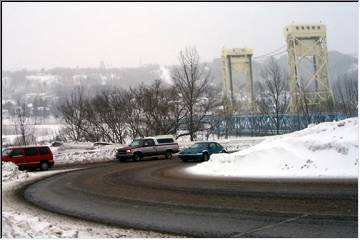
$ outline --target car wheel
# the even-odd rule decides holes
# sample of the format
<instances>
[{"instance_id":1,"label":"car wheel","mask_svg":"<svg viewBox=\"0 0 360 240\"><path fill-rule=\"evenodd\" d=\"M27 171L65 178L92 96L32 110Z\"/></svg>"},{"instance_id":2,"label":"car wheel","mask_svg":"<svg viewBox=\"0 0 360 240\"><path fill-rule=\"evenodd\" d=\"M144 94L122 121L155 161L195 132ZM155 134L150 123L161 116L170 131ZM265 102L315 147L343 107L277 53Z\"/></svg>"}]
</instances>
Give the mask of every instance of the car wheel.
<instances>
[{"instance_id":1,"label":"car wheel","mask_svg":"<svg viewBox=\"0 0 360 240\"><path fill-rule=\"evenodd\" d=\"M208 153L203 153L203 157L202 160L204 161L208 161L209 160L209 156Z\"/></svg>"},{"instance_id":2,"label":"car wheel","mask_svg":"<svg viewBox=\"0 0 360 240\"><path fill-rule=\"evenodd\" d=\"M48 162L41 162L40 165L40 169L44 171L47 170L48 170L49 167Z\"/></svg>"},{"instance_id":3,"label":"car wheel","mask_svg":"<svg viewBox=\"0 0 360 240\"><path fill-rule=\"evenodd\" d=\"M141 154L140 153L136 153L135 155L134 153L133 160L136 161L140 161L141 159Z\"/></svg>"},{"instance_id":4,"label":"car wheel","mask_svg":"<svg viewBox=\"0 0 360 240\"><path fill-rule=\"evenodd\" d=\"M167 159L171 159L172 157L172 153L169 149L167 152L166 150L165 157Z\"/></svg>"},{"instance_id":5,"label":"car wheel","mask_svg":"<svg viewBox=\"0 0 360 240\"><path fill-rule=\"evenodd\" d=\"M120 162L125 162L125 158L121 157L119 158L118 158Z\"/></svg>"},{"instance_id":6,"label":"car wheel","mask_svg":"<svg viewBox=\"0 0 360 240\"><path fill-rule=\"evenodd\" d=\"M183 162L188 162L188 160L186 159L182 159Z\"/></svg>"}]
</instances>

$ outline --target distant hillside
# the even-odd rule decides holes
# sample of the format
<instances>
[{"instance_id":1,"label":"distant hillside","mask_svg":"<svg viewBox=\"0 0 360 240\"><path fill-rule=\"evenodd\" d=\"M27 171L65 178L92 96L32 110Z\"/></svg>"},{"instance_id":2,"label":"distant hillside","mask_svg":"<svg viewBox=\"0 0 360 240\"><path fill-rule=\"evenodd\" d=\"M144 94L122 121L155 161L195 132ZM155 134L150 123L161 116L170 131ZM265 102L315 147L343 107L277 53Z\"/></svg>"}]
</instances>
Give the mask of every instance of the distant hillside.
<instances>
[{"instance_id":1,"label":"distant hillside","mask_svg":"<svg viewBox=\"0 0 360 240\"><path fill-rule=\"evenodd\" d=\"M141 83L150 83L157 79L161 78L162 72L159 65L146 65L136 68L55 68L39 71L29 71L25 70L17 71L3 71L2 78L2 94L3 98L15 98L24 94L25 93L42 93L46 92L47 94L61 96L71 91L76 86L82 86L87 87L95 91L99 89L114 86L124 88L134 87Z\"/></svg>"},{"instance_id":2,"label":"distant hillside","mask_svg":"<svg viewBox=\"0 0 360 240\"><path fill-rule=\"evenodd\" d=\"M43 93L54 96L61 97L70 92L76 86L85 86L94 91L105 88L114 86L124 88L134 87L141 83L150 83L156 79L163 79L168 82L170 82L169 70L174 66L161 66L154 64L150 65L144 65L139 67L129 68L56 68L38 71L25 70L17 71L3 71L2 78L2 99L13 99L28 93L36 94L37 93ZM332 82L336 81L337 77L345 73L357 74L358 66L358 59L354 56L340 53L332 50L329 54L329 65L330 75ZM221 88L223 83L223 73L221 59L216 57L211 63L206 63L211 69L212 76L211 81ZM261 72L265 64L261 62L253 61L253 69L254 81L262 81ZM287 69L287 54L276 59L280 66L286 71ZM312 69L310 63L308 68ZM93 94L90 90L89 94Z\"/></svg>"}]
</instances>

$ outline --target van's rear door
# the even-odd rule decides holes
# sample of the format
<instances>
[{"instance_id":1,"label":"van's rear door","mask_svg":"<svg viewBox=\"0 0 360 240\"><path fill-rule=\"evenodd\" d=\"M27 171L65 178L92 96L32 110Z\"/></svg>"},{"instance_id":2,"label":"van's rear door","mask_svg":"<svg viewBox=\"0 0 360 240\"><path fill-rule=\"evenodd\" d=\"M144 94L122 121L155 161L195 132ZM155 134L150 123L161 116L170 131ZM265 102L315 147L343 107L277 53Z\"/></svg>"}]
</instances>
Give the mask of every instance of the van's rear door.
<instances>
[{"instance_id":1,"label":"van's rear door","mask_svg":"<svg viewBox=\"0 0 360 240\"><path fill-rule=\"evenodd\" d=\"M14 149L13 149L10 155L10 161L14 163L19 166L23 165L24 160L25 156L23 155L25 155L24 150L23 148L16 148Z\"/></svg>"}]
</instances>

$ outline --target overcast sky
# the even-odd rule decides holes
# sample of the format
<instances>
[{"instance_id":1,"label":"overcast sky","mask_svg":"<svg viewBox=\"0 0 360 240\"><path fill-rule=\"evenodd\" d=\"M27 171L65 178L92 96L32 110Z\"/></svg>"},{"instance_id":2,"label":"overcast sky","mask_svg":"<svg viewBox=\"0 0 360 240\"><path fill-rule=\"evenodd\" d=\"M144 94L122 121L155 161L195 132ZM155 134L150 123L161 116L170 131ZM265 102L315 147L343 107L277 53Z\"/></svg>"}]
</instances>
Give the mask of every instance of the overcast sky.
<instances>
[{"instance_id":1,"label":"overcast sky","mask_svg":"<svg viewBox=\"0 0 360 240\"><path fill-rule=\"evenodd\" d=\"M327 25L328 50L335 50L345 53L358 54L358 3L235 3L88 3L18 3L2 2L2 66L4 70L52 68L53 67L98 67L101 60L109 67L134 67L144 64L156 63L162 65L176 64L179 51L187 46L196 46L202 61L210 61L221 56L222 47L252 48L255 56L265 54L285 45L283 29L289 23L323 23Z\"/></svg>"}]
</instances>

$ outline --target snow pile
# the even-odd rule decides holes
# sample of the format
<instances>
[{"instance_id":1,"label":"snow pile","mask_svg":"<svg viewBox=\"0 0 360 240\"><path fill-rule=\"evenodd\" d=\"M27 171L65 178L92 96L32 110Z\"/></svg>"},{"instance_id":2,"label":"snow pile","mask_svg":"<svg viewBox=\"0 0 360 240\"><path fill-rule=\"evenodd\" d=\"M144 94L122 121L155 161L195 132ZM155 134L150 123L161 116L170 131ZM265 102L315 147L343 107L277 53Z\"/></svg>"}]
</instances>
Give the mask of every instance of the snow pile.
<instances>
[{"instance_id":1,"label":"snow pile","mask_svg":"<svg viewBox=\"0 0 360 240\"><path fill-rule=\"evenodd\" d=\"M218 139L214 136L213 136L208 139L208 141L214 141L215 141L221 144L228 152L239 151L248 148L265 140L270 138L269 136L253 137L236 137L232 136L227 139ZM186 136L187 137L182 137L177 140L179 144L179 148L182 149L187 148L194 144L195 143L190 141L190 137ZM202 141L207 141L207 140L199 140L199 142Z\"/></svg>"},{"instance_id":2,"label":"snow pile","mask_svg":"<svg viewBox=\"0 0 360 240\"><path fill-rule=\"evenodd\" d=\"M261 137L237 137L233 139L231 138L226 140L222 140L216 141L219 143L229 152L236 151L240 151L255 145L267 139L272 138L268 136L263 136Z\"/></svg>"},{"instance_id":3,"label":"snow pile","mask_svg":"<svg viewBox=\"0 0 360 240\"><path fill-rule=\"evenodd\" d=\"M2 162L2 183L11 181L22 180L27 179L30 175L28 172L24 171L20 171L18 168L18 166L11 162Z\"/></svg>"},{"instance_id":4,"label":"snow pile","mask_svg":"<svg viewBox=\"0 0 360 240\"><path fill-rule=\"evenodd\" d=\"M58 147L51 147L54 157L55 164L58 165L81 164L98 162L111 161L115 159L115 155L118 148L124 146L119 144L105 145L93 146L93 143L74 143L70 144L65 142L62 146Z\"/></svg>"},{"instance_id":5,"label":"snow pile","mask_svg":"<svg viewBox=\"0 0 360 240\"><path fill-rule=\"evenodd\" d=\"M187 171L193 174L199 174L219 176L249 177L264 178L358 178L358 160L359 156L358 145L358 118L351 118L337 122L325 122L294 133L274 137L264 141L254 146L232 154L220 154L212 155L209 161L194 166L187 169Z\"/></svg>"}]
</instances>

